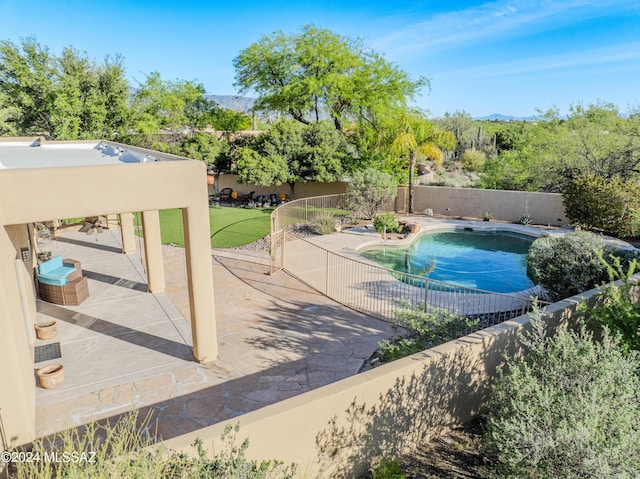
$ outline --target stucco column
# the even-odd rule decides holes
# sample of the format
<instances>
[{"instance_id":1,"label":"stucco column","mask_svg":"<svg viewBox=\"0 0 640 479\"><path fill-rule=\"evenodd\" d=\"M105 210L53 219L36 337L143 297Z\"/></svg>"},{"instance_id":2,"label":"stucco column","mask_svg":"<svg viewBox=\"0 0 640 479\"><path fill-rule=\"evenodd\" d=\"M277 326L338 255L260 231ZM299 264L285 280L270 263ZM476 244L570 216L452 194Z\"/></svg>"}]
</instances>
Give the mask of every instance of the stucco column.
<instances>
[{"instance_id":1,"label":"stucco column","mask_svg":"<svg viewBox=\"0 0 640 479\"><path fill-rule=\"evenodd\" d=\"M216 326L211 255L210 233L208 204L204 201L194 206L182 209L187 272L193 345L193 353L197 360L203 363L216 360L218 356L218 350Z\"/></svg>"},{"instance_id":2,"label":"stucco column","mask_svg":"<svg viewBox=\"0 0 640 479\"><path fill-rule=\"evenodd\" d=\"M24 280L19 273L24 267L24 263L15 248L2 222L2 211L0 211L0 327L3 331L0 335L0 363L4 372L0 392L0 417L7 443L2 445L3 439L0 435L0 450L30 442L35 438L35 384L33 370L33 354L29 338L32 325L22 304L21 297L27 291L20 284Z\"/></svg>"},{"instance_id":3,"label":"stucco column","mask_svg":"<svg viewBox=\"0 0 640 479\"><path fill-rule=\"evenodd\" d=\"M160 227L159 212L156 210L152 211L142 211L142 223L144 235L144 249L149 291L152 293L162 293L165 289L165 280Z\"/></svg>"},{"instance_id":4,"label":"stucco column","mask_svg":"<svg viewBox=\"0 0 640 479\"><path fill-rule=\"evenodd\" d=\"M131 254L136 252L134 227L133 218L134 218L133 213L120 213L120 225L122 241L122 252L125 254Z\"/></svg>"}]
</instances>

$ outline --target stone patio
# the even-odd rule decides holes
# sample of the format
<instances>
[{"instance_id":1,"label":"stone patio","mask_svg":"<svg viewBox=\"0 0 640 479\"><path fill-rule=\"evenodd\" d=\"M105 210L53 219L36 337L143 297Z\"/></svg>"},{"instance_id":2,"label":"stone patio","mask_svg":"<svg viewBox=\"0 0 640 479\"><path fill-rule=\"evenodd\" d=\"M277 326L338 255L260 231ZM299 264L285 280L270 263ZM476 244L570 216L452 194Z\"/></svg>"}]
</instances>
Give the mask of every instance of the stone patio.
<instances>
[{"instance_id":1,"label":"stone patio","mask_svg":"<svg viewBox=\"0 0 640 479\"><path fill-rule=\"evenodd\" d=\"M101 234L88 235L71 231L63 232L49 244L52 254L79 260L89 281L90 297L80 306L60 306L38 301L38 320L58 319L58 337L48 341L36 340L36 346L59 342L62 358L36 363L33 372L44 365L58 362L64 364L65 382L60 388L49 390L36 387L36 424L38 437L98 419L116 416L135 407L157 419L157 432L163 438L175 437L356 374L364 362L375 350L379 341L393 334L389 325L348 309L315 292L282 271L270 276L267 253L235 250L213 250L211 260L215 291L219 360L205 365L198 364L192 356L188 308L184 252L182 248L164 246L166 293L147 293L145 270L139 255L121 254L119 230L106 230Z\"/></svg>"}]
</instances>

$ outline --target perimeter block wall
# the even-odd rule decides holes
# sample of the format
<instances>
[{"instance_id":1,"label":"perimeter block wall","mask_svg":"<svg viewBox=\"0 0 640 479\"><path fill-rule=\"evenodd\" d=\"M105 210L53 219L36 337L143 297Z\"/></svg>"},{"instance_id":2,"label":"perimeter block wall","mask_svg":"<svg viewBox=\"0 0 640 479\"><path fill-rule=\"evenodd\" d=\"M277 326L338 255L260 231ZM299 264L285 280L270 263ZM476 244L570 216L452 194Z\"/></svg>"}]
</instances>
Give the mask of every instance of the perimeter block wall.
<instances>
[{"instance_id":1,"label":"perimeter block wall","mask_svg":"<svg viewBox=\"0 0 640 479\"><path fill-rule=\"evenodd\" d=\"M558 226L570 224L566 216L561 194L533 192L428 186L414 186L414 213L423 213L425 209L431 209L434 214L451 216L452 218L463 217L483 218L486 213L490 213L493 219L514 222L519 221L524 214L529 214L533 223L538 224ZM398 188L398 197L396 203L396 211L408 211L408 187L404 186Z\"/></svg>"},{"instance_id":2,"label":"perimeter block wall","mask_svg":"<svg viewBox=\"0 0 640 479\"><path fill-rule=\"evenodd\" d=\"M517 335L531 328L530 316L525 315L415 355L391 363L233 419L230 424L240 424L239 441L249 437L248 457L259 459L277 459L298 464L299 477L350 478L365 474L375 458L395 456L410 449L422 441L441 434L446 430L469 421L479 410L489 393L505 354L516 355L521 353ZM193 453L192 443L199 437L211 450L221 451L220 437L226 424L222 423L163 442L164 446ZM573 297L549 306L544 315L550 334L576 325L576 310L580 297ZM582 295L590 302L594 301L599 291L593 290ZM636 299L639 291L636 285L634 292Z\"/></svg>"}]
</instances>

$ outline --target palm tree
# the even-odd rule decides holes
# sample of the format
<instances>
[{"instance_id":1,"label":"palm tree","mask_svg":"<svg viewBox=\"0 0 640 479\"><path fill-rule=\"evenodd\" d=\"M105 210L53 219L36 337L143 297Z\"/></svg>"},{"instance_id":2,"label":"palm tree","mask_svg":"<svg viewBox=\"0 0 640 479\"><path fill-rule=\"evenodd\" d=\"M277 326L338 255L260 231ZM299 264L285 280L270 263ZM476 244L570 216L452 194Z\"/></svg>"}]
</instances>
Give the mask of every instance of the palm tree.
<instances>
[{"instance_id":1,"label":"palm tree","mask_svg":"<svg viewBox=\"0 0 640 479\"><path fill-rule=\"evenodd\" d=\"M424 118L423 114L417 110L402 111L390 118L391 122L389 125L391 134L390 141L390 150L395 153L402 154L408 154L409 164L409 213L414 213L414 185L415 167L419 156L434 161L437 165L441 165L443 160L442 149L450 150L454 148L456 144L455 136L449 132L441 129Z\"/></svg>"}]
</instances>

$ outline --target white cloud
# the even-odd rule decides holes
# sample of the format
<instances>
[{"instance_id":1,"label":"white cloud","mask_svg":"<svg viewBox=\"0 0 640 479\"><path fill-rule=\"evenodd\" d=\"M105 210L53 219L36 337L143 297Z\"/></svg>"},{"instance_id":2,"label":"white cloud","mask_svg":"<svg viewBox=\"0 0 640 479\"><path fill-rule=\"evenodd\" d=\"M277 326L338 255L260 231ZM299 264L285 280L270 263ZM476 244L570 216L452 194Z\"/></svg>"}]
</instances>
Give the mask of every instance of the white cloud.
<instances>
[{"instance_id":1,"label":"white cloud","mask_svg":"<svg viewBox=\"0 0 640 479\"><path fill-rule=\"evenodd\" d=\"M635 61L635 65L632 69L640 67L640 42L632 42L613 46L560 54L532 57L517 61L483 65L481 66L442 72L436 76L440 78L466 76L476 78L505 76L523 74L530 74L540 72L555 72L572 71L579 68L597 67L600 74L606 69L619 71L621 64L627 70L630 64Z\"/></svg>"},{"instance_id":2,"label":"white cloud","mask_svg":"<svg viewBox=\"0 0 640 479\"><path fill-rule=\"evenodd\" d=\"M411 24L387 35L374 43L373 47L378 50L387 52L391 57L414 57L475 43L485 40L517 36L527 33L534 33L619 11L638 9L637 0L498 0L460 10L436 14L422 21Z\"/></svg>"}]
</instances>

